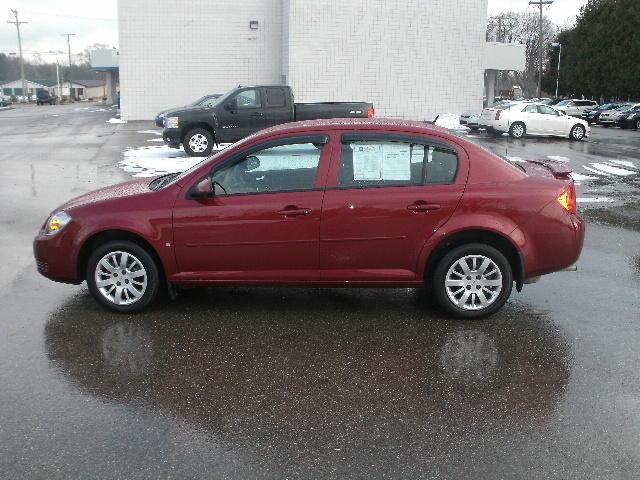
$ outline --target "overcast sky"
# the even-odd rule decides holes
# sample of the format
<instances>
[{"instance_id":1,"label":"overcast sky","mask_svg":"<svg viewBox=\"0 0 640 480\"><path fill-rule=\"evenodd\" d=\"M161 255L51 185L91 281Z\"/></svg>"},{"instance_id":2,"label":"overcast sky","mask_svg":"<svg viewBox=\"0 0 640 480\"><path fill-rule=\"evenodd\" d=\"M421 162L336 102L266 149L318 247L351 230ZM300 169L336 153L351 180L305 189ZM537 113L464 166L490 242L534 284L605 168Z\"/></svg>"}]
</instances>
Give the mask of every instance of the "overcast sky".
<instances>
[{"instance_id":1,"label":"overcast sky","mask_svg":"<svg viewBox=\"0 0 640 480\"><path fill-rule=\"evenodd\" d=\"M54 60L55 56L44 52L57 51L67 52L66 40L61 33L76 33L71 39L71 53L81 52L85 47L97 43L102 43L117 47L117 0L9 0L3 1L0 11L0 20L14 20L9 9L18 9L20 20L30 22L21 27L24 54L29 57L32 52L43 52L43 58ZM545 13L560 25L565 26L573 21L580 8L588 0L556 0L553 5L544 7ZM15 26L1 21L0 26L0 51L4 53L18 52ZM489 14L511 9L521 11L536 8L528 5L528 0L489 0ZM60 61L67 57L60 55Z\"/></svg>"}]
</instances>

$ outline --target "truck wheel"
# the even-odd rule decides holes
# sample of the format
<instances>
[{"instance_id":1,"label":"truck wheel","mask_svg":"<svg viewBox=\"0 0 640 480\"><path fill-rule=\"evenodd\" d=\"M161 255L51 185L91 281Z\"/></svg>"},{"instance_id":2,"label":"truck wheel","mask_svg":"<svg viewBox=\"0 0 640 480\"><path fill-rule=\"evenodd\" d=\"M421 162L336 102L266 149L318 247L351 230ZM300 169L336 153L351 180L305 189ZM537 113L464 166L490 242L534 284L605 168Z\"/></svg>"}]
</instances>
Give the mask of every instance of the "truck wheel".
<instances>
[{"instance_id":1,"label":"truck wheel","mask_svg":"<svg viewBox=\"0 0 640 480\"><path fill-rule=\"evenodd\" d=\"M183 144L185 152L190 156L203 156L201 157L209 156L213 147L213 137L208 130L201 128L196 128L189 131L184 137Z\"/></svg>"}]
</instances>

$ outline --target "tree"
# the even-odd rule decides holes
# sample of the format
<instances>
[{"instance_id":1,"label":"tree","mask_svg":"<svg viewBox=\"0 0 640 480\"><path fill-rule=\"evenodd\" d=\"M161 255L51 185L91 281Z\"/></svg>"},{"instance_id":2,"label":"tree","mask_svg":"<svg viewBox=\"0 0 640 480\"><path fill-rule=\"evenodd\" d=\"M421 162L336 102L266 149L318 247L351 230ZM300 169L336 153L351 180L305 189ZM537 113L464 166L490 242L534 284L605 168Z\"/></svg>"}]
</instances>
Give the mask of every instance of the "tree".
<instances>
[{"instance_id":1,"label":"tree","mask_svg":"<svg viewBox=\"0 0 640 480\"><path fill-rule=\"evenodd\" d=\"M590 0L581 10L574 28L568 29L559 33L557 41L562 44L562 62L559 91L566 96L582 96L600 99L618 99L623 100L640 99L640 66L637 60L640 56L640 3L636 0ZM549 65L557 65L557 51L549 50L547 56ZM551 82L550 73L545 80L545 84Z\"/></svg>"}]
</instances>

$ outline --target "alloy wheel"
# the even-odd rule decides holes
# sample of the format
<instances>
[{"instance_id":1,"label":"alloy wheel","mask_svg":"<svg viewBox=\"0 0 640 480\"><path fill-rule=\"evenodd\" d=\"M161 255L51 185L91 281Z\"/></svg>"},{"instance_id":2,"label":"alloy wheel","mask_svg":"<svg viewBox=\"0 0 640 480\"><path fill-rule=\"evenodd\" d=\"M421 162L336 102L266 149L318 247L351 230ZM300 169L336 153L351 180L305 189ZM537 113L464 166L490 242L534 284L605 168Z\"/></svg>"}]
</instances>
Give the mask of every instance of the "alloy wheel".
<instances>
[{"instance_id":1,"label":"alloy wheel","mask_svg":"<svg viewBox=\"0 0 640 480\"><path fill-rule=\"evenodd\" d=\"M111 303L118 305L130 305L141 299L147 289L148 281L147 273L141 261L136 257L130 253L123 251L115 251L107 253L98 262L95 269L95 282L98 289L103 296Z\"/></svg>"},{"instance_id":2,"label":"alloy wheel","mask_svg":"<svg viewBox=\"0 0 640 480\"><path fill-rule=\"evenodd\" d=\"M519 138L523 136L524 134L524 126L521 124L517 124L512 127L512 133L515 138Z\"/></svg>"},{"instance_id":3,"label":"alloy wheel","mask_svg":"<svg viewBox=\"0 0 640 480\"><path fill-rule=\"evenodd\" d=\"M447 272L445 282L446 293L451 302L461 309L469 311L476 311L485 309L494 303L502 290L503 277L499 267L492 259L483 255L469 255L459 259L453 263Z\"/></svg>"},{"instance_id":4,"label":"alloy wheel","mask_svg":"<svg viewBox=\"0 0 640 480\"><path fill-rule=\"evenodd\" d=\"M573 132L573 138L576 140L581 140L584 136L585 132L583 127L579 125L578 125L574 127Z\"/></svg>"}]
</instances>

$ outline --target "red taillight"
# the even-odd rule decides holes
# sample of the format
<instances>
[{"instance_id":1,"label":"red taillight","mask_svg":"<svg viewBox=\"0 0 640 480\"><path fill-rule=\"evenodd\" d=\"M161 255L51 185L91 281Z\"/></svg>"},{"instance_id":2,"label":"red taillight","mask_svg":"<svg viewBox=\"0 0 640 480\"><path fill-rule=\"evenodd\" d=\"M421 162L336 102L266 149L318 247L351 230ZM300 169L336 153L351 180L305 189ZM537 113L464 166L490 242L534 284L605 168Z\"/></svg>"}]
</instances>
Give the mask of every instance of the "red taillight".
<instances>
[{"instance_id":1,"label":"red taillight","mask_svg":"<svg viewBox=\"0 0 640 480\"><path fill-rule=\"evenodd\" d=\"M369 108L367 114L367 118L373 118L375 115L375 110L372 106L372 108Z\"/></svg>"},{"instance_id":2,"label":"red taillight","mask_svg":"<svg viewBox=\"0 0 640 480\"><path fill-rule=\"evenodd\" d=\"M497 110L495 116L495 120L499 120L501 115L502 110Z\"/></svg>"},{"instance_id":3,"label":"red taillight","mask_svg":"<svg viewBox=\"0 0 640 480\"><path fill-rule=\"evenodd\" d=\"M575 186L572 182L567 189L556 199L560 204L568 213L573 214L576 212L577 203Z\"/></svg>"}]
</instances>

